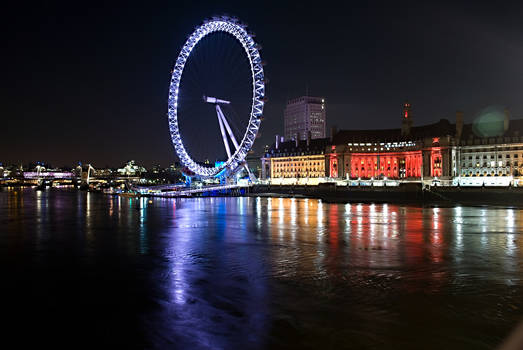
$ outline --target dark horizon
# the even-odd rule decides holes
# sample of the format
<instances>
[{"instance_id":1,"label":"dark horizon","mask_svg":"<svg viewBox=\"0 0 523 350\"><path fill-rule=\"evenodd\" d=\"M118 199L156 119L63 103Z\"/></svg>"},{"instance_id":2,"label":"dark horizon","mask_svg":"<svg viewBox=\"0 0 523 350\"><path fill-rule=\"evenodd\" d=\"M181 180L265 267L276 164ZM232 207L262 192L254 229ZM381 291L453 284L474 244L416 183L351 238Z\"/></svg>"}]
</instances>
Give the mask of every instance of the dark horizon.
<instances>
[{"instance_id":1,"label":"dark horizon","mask_svg":"<svg viewBox=\"0 0 523 350\"><path fill-rule=\"evenodd\" d=\"M6 8L3 33L6 47L2 60L5 68L2 103L5 127L0 139L0 160L3 164L42 161L58 166L88 161L99 167L118 167L131 158L146 166L172 164L176 159L169 135L167 120L167 94L172 66L186 38L203 19L226 13L247 23L262 46L261 56L269 64L264 68L269 81L261 135L253 147L258 152L273 141L275 134L283 134L283 110L287 100L305 94L326 97L328 127L335 125L340 129L383 129L400 127L402 102L409 100L413 107L414 125L430 124L444 118L454 122L456 109L465 112L465 122L472 123L480 111L490 106L508 107L514 119L523 116L523 54L521 12L521 4L409 3L394 6L387 3L305 6L294 3L269 3L254 10L244 3L159 3L154 7L146 7L139 3L114 3L107 5L56 3L25 8L11 4Z\"/></svg>"}]
</instances>

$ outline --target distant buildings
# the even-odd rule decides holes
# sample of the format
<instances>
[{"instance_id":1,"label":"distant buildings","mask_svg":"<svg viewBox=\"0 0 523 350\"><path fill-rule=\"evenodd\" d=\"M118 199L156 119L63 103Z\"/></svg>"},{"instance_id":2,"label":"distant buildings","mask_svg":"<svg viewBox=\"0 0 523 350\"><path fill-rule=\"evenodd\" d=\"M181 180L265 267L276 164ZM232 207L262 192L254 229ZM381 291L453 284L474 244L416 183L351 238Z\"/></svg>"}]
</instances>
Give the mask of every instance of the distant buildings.
<instances>
[{"instance_id":1,"label":"distant buildings","mask_svg":"<svg viewBox=\"0 0 523 350\"><path fill-rule=\"evenodd\" d=\"M147 171L144 167L136 165L136 163L134 160L130 160L124 167L117 170L118 174L125 176L139 176L143 173L147 172Z\"/></svg>"},{"instance_id":2,"label":"distant buildings","mask_svg":"<svg viewBox=\"0 0 523 350\"><path fill-rule=\"evenodd\" d=\"M332 134L330 138L298 140L283 140L279 137L262 158L262 178L267 179L276 184L315 184L319 179L348 180L392 179L412 181L438 181L443 184L464 185L496 185L517 182L523 187L523 119L509 121L508 111L503 119L464 125L462 112L456 112L456 123L452 123L445 119L433 124L422 126L414 126L410 103L405 102L402 115L401 128L395 129L365 130L342 130ZM481 130L489 130L490 134L481 133Z\"/></svg>"},{"instance_id":3,"label":"distant buildings","mask_svg":"<svg viewBox=\"0 0 523 350\"><path fill-rule=\"evenodd\" d=\"M322 138L326 138L326 118L325 99L318 97L303 96L288 101L287 105L284 112L284 135L285 139L289 140L293 139L306 140L309 132L312 139Z\"/></svg>"},{"instance_id":4,"label":"distant buildings","mask_svg":"<svg viewBox=\"0 0 523 350\"><path fill-rule=\"evenodd\" d=\"M162 168L158 164L148 169L139 165L132 159L119 169L115 168L94 168L91 164L85 163L81 163L71 168L67 167L61 168L52 168L44 166L42 162L33 162L23 167L20 165L10 165L6 166L0 163L0 186L13 186L22 185L33 186L38 184L44 180L50 186L61 186L85 184L104 186L119 186L124 183L129 181L145 185L157 185L177 183L184 180L181 171L181 167L179 163L172 164L166 168Z\"/></svg>"}]
</instances>

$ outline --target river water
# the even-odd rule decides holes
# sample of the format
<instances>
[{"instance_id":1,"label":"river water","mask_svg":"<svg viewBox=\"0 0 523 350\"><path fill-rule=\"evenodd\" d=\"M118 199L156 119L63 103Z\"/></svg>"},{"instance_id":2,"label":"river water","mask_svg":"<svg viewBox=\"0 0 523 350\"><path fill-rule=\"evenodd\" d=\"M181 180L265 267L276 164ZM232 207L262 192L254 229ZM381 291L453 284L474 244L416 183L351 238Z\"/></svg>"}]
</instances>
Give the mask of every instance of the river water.
<instances>
[{"instance_id":1,"label":"river water","mask_svg":"<svg viewBox=\"0 0 523 350\"><path fill-rule=\"evenodd\" d=\"M0 265L2 298L3 342L15 340L19 347L30 344L76 347L82 345L101 347L192 349L488 349L495 348L523 318L523 210L495 207L429 207L388 204L328 204L314 199L260 198L129 199L92 193L59 190L5 189L0 194Z\"/></svg>"}]
</instances>

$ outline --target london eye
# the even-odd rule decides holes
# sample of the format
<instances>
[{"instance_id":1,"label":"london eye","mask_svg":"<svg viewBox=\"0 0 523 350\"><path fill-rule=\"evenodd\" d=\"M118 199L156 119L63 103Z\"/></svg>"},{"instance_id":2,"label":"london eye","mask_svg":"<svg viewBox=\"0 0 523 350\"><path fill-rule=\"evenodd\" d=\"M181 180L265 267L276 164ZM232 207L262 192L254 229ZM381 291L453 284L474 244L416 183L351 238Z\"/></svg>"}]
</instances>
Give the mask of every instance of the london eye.
<instances>
[{"instance_id":1,"label":"london eye","mask_svg":"<svg viewBox=\"0 0 523 350\"><path fill-rule=\"evenodd\" d=\"M253 34L247 31L246 26L235 19L223 16L213 18L198 26L185 42L177 58L171 77L168 100L168 119L171 138L176 153L187 172L205 178L229 176L245 166L245 159L255 140L261 123L264 104L265 91L264 74L259 45L255 42Z\"/></svg>"}]
</instances>

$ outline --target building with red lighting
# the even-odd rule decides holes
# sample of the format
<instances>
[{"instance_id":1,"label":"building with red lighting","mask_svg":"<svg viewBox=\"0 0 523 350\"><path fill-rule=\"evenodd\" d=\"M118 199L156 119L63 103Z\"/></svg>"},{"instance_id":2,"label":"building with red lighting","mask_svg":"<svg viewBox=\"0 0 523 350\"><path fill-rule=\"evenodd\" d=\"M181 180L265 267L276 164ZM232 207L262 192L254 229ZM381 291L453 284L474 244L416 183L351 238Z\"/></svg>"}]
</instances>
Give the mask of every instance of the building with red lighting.
<instances>
[{"instance_id":1,"label":"building with red lighting","mask_svg":"<svg viewBox=\"0 0 523 350\"><path fill-rule=\"evenodd\" d=\"M333 178L358 179L418 179L434 177L449 179L454 175L453 170L455 166L456 159L452 146L456 127L447 120L443 119L437 123L429 125L414 127L410 103L406 102L403 109L401 129L363 130L340 130L333 139L331 147L327 153L329 160L329 176Z\"/></svg>"},{"instance_id":2,"label":"building with red lighting","mask_svg":"<svg viewBox=\"0 0 523 350\"><path fill-rule=\"evenodd\" d=\"M432 181L437 179L444 184L458 184L465 177L511 177L523 184L523 119L509 121L507 111L504 118L494 121L463 124L463 112L457 112L455 124L443 118L437 123L421 126L413 126L411 103L405 102L401 118L401 128L374 130L342 130L332 133L330 138L302 141L286 141L281 138L268 150L262 160L262 179L287 179L275 183L304 183L303 178L327 178L333 180L342 180L393 179L407 181ZM476 183L488 184L487 179Z\"/></svg>"}]
</instances>

